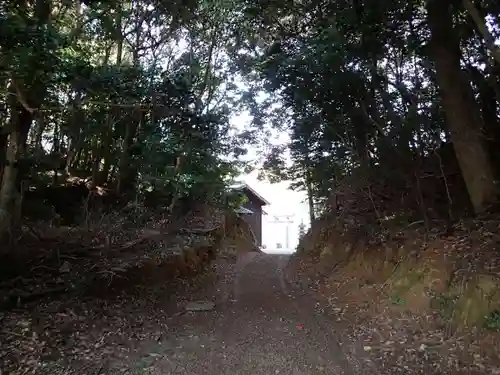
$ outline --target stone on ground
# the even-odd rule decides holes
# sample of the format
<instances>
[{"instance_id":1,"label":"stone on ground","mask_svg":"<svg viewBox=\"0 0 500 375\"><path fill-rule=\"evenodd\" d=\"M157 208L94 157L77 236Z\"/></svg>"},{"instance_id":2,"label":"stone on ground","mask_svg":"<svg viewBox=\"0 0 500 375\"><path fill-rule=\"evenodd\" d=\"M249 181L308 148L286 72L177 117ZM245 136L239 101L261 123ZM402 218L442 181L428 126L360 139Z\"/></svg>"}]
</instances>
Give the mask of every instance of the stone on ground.
<instances>
[{"instance_id":1,"label":"stone on ground","mask_svg":"<svg viewBox=\"0 0 500 375\"><path fill-rule=\"evenodd\" d=\"M210 301L192 301L194 302L189 302L186 306L186 310L189 311L210 311L214 309L215 307L215 303Z\"/></svg>"}]
</instances>

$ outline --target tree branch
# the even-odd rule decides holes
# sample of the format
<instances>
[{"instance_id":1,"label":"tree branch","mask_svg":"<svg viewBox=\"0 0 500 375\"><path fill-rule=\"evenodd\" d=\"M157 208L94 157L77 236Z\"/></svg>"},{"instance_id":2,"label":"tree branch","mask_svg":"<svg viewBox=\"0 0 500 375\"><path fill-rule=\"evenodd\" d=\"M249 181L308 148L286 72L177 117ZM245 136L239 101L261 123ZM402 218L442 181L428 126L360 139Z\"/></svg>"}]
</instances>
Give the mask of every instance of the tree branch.
<instances>
[{"instance_id":1,"label":"tree branch","mask_svg":"<svg viewBox=\"0 0 500 375\"><path fill-rule=\"evenodd\" d=\"M500 48L495 45L495 39L489 31L484 18L480 14L478 10L472 2L471 0L462 0L463 5L470 15L479 31L482 35L485 40L487 48L489 49L493 56L496 61L500 64Z\"/></svg>"}]
</instances>

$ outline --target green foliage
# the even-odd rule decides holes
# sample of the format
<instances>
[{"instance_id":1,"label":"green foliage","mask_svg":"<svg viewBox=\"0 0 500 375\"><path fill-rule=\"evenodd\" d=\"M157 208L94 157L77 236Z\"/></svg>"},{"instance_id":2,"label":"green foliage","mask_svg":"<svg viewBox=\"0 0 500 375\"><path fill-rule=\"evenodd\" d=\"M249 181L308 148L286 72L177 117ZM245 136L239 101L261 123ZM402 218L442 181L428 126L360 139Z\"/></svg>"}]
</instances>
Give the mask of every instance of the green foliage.
<instances>
[{"instance_id":1,"label":"green foliage","mask_svg":"<svg viewBox=\"0 0 500 375\"><path fill-rule=\"evenodd\" d=\"M408 302L404 299L397 295L393 295L392 297L391 295L391 303L394 305L403 306L407 305Z\"/></svg>"},{"instance_id":2,"label":"green foliage","mask_svg":"<svg viewBox=\"0 0 500 375\"><path fill-rule=\"evenodd\" d=\"M431 307L432 306L439 311L440 316L443 321L450 321L453 317L453 313L455 306L455 298L445 295L441 294L436 296L431 303Z\"/></svg>"},{"instance_id":3,"label":"green foliage","mask_svg":"<svg viewBox=\"0 0 500 375\"><path fill-rule=\"evenodd\" d=\"M337 192L340 182L354 176L374 180L413 195L414 200L424 199L407 186L423 179L422 161L451 136L445 120L435 69L429 52L430 30L422 2L340 1L328 3L313 1L264 3L253 0L184 1L174 0L86 1L82 4L67 1L43 0L34 2L8 0L0 4L0 70L1 124L7 135L12 127L24 130L17 149L30 156L57 155L66 162L55 168L60 179L69 174L91 178L94 185L107 185L127 195L154 189L178 196L193 195L200 199L219 199L227 183L248 165L241 161L248 145L259 146L264 158L262 176L272 181L291 180L293 189L307 191L311 209L319 213L328 208L328 199ZM459 35L464 70L479 101L484 124L498 125L498 71L478 30L458 3L452 5L454 27ZM231 128L228 117L245 108L254 121L244 129ZM493 33L498 37L498 4L484 1L480 12L490 15ZM273 131L289 134L288 143L273 141Z\"/></svg>"},{"instance_id":4,"label":"green foliage","mask_svg":"<svg viewBox=\"0 0 500 375\"><path fill-rule=\"evenodd\" d=\"M484 324L487 329L494 331L500 331L500 311L498 310L494 310L486 317L485 322Z\"/></svg>"},{"instance_id":5,"label":"green foliage","mask_svg":"<svg viewBox=\"0 0 500 375\"><path fill-rule=\"evenodd\" d=\"M277 129L289 131L290 141L285 145L281 144L268 147L262 175L273 182L287 179L293 181L293 189L307 190L317 205L322 206L326 199L334 194L339 182L352 175L365 175L368 169L376 170L376 178L385 184L394 187L414 185L416 179L424 179L419 164L422 158L432 155L442 141L450 139L449 129L445 125L444 114L434 69L434 63L429 54L429 28L422 2L340 1L327 3L314 1L284 3L282 8L271 6L263 8L259 2L246 1L248 13L262 31L263 48L250 48L240 59L242 67L255 87L263 87L270 95L269 101L252 104L268 117ZM484 64L491 64L481 36L460 5L453 5L455 27L461 38L464 70L478 72L478 80L470 77L478 98L479 82L484 79L490 80L491 87L499 85L499 71L484 69ZM499 37L498 21L500 12L498 5L486 1L481 8L483 14L491 15L493 32ZM498 101L493 99L495 108L492 120L499 124Z\"/></svg>"},{"instance_id":6,"label":"green foliage","mask_svg":"<svg viewBox=\"0 0 500 375\"><path fill-rule=\"evenodd\" d=\"M13 130L26 132L18 145L0 143L2 161L10 146L24 150L22 159L30 165L18 174L18 180L29 180L33 183L54 184L62 183L69 175L89 179L93 185L104 185L132 198L138 193L155 192L176 199L188 196L196 200L222 202L228 185L245 165L239 158L246 153L246 145L254 140L253 132L241 134L230 126L229 119L239 106L240 88L229 80L229 73L234 67L226 52L235 31L237 14L232 1L163 1L151 0L113 1L57 2L53 0L40 0L35 3L8 1L0 5L0 31L3 37L0 43L0 88L2 117L0 124L7 134ZM51 159L49 163L39 161Z\"/></svg>"}]
</instances>

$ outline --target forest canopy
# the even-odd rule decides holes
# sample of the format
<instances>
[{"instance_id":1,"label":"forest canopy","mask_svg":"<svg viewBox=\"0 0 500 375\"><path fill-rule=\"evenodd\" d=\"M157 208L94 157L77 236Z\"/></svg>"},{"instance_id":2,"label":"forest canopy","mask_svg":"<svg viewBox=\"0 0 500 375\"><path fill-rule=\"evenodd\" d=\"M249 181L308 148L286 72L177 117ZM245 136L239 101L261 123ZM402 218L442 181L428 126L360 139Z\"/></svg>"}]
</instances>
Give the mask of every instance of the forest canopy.
<instances>
[{"instance_id":1,"label":"forest canopy","mask_svg":"<svg viewBox=\"0 0 500 375\"><path fill-rule=\"evenodd\" d=\"M241 159L250 144L264 151L263 172L271 180L293 180L293 188L307 191L312 219L332 208L336 210L349 205L345 193L361 194L378 216L404 210L433 218L485 212L497 202L500 72L499 36L500 6L496 1L451 0L447 1L304 1L208 0L200 1L116 0L112 1L12 0L0 4L0 81L1 232L19 223L21 202L25 191L34 184L59 185L71 176L88 180L91 190L101 185L123 196L134 197L146 191L163 191L173 199L187 195L207 200L219 199L226 186L245 166ZM247 110L253 118L251 126L235 128L228 120L242 110ZM268 137L269 127L289 134L289 144L273 144Z\"/></svg>"},{"instance_id":2,"label":"forest canopy","mask_svg":"<svg viewBox=\"0 0 500 375\"><path fill-rule=\"evenodd\" d=\"M267 7L252 6L266 42L264 50L257 60L252 60L253 74L264 82L264 87L278 95L281 105L279 112L280 124L290 131L290 144L271 147L264 167L269 177L294 180L296 187L307 191L313 219L326 209L340 209L348 204L346 196L357 190L357 206L364 199L372 212L391 214L402 210L415 212L422 217L453 219L468 212L482 213L497 203L499 104L500 94L499 3L492 1L418 1L392 2L355 0L328 2L317 1L269 3ZM282 158L287 147L293 163Z\"/></svg>"}]
</instances>

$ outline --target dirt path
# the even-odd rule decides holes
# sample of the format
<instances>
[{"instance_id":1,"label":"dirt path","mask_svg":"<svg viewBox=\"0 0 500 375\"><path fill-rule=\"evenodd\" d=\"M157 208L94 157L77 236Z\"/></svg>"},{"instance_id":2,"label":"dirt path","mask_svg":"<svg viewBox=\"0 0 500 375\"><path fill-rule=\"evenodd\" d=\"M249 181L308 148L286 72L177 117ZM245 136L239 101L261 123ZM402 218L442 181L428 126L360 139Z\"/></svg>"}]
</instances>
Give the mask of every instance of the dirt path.
<instances>
[{"instance_id":1,"label":"dirt path","mask_svg":"<svg viewBox=\"0 0 500 375\"><path fill-rule=\"evenodd\" d=\"M315 315L311 301L291 292L287 286L283 276L283 270L290 258L285 255L270 255L249 253L239 259L235 268L233 284L229 294L222 297L213 311L190 313L176 318L168 325L175 328L161 342L153 346L148 341L135 348L132 356L127 359L131 367L124 371L123 362L116 360L109 364L110 368L119 368L128 374L255 374L347 374L352 373L333 332L328 332Z\"/></svg>"},{"instance_id":2,"label":"dirt path","mask_svg":"<svg viewBox=\"0 0 500 375\"><path fill-rule=\"evenodd\" d=\"M214 266L219 277L217 282L205 280L204 287L174 295L160 288L148 287L135 296L126 293L111 301L97 299L58 301L47 305L41 304L32 311L27 310L0 315L0 343L4 337L0 354L0 373L19 374L31 373L57 375L159 374L215 374L289 375L310 374L376 374L364 363L356 362L363 349L353 352L354 345L347 345L346 335L333 323L335 319L327 319L307 290L292 290L284 279L284 270L290 258L286 255L270 255L248 252L236 262L218 262ZM215 308L211 311L176 314L175 310L186 305L186 297L192 300L202 299L216 302Z\"/></svg>"},{"instance_id":3,"label":"dirt path","mask_svg":"<svg viewBox=\"0 0 500 375\"><path fill-rule=\"evenodd\" d=\"M291 277L293 268L289 256L247 253L236 261L220 257L211 270L192 279L179 279L177 283L162 282L154 285L136 285L112 296L85 296L43 301L11 311L0 312L0 374L83 375L229 374L233 375L314 374L350 375L401 374L500 374L497 366L490 371L460 362L462 355L446 342L442 345L422 347L420 331L388 315L380 325L377 321L358 322L355 318L358 312L354 309L346 316L340 307L325 306L325 301L311 283L299 283ZM197 300L215 301L215 307L212 311L179 313L188 302ZM380 335L385 328L391 334L386 337ZM285 281L285 268L290 282Z\"/></svg>"}]
</instances>

